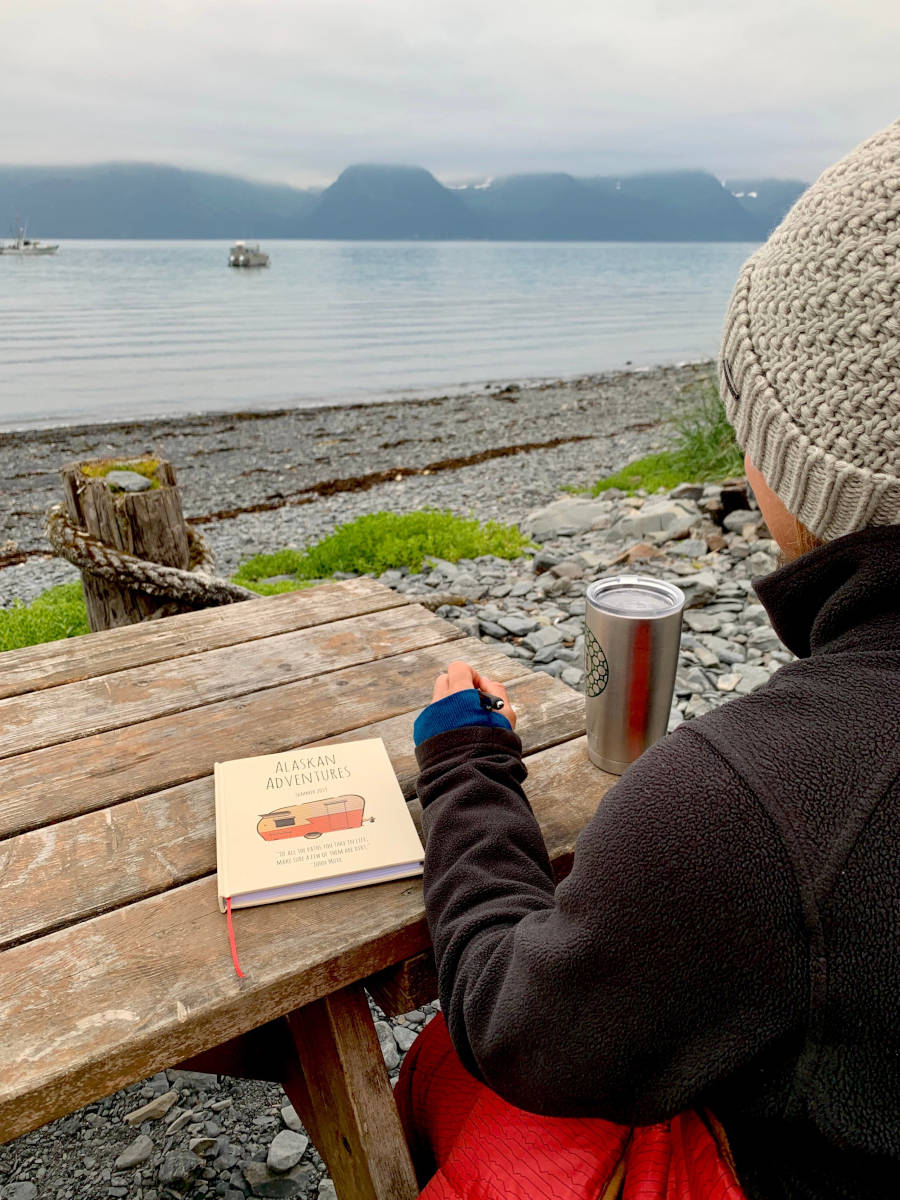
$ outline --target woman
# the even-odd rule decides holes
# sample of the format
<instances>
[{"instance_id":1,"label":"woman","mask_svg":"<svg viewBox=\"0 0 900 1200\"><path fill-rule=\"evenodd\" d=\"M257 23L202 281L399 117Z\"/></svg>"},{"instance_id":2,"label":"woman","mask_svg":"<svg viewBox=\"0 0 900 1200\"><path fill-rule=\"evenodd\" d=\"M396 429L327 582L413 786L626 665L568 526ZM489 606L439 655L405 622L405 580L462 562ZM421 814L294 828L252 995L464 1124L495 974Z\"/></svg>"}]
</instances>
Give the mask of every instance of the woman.
<instances>
[{"instance_id":1,"label":"woman","mask_svg":"<svg viewBox=\"0 0 900 1200\"><path fill-rule=\"evenodd\" d=\"M505 1101L530 1113L646 1126L686 1112L710 1110L725 1128L740 1185L751 1199L900 1196L900 206L900 128L897 121L823 174L741 272L726 320L719 384L763 514L788 563L755 583L780 638L799 657L757 691L680 727L642 756L607 796L580 837L571 874L554 890L545 848L521 787L526 774L511 723L481 710L473 686L505 696L502 687L457 662L436 682L434 702L418 719L418 753L426 833L425 894L447 1028L462 1065ZM431 1147L427 1107L417 1138Z\"/></svg>"}]
</instances>

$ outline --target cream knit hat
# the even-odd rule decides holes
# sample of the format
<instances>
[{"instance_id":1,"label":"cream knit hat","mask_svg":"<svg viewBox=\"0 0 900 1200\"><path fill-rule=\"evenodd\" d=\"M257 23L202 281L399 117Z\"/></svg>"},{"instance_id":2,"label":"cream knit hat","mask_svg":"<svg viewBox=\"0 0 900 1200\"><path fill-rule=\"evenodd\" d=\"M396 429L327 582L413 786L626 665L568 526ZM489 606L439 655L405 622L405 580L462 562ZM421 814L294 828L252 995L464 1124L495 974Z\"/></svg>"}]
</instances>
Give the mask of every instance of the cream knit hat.
<instances>
[{"instance_id":1,"label":"cream knit hat","mask_svg":"<svg viewBox=\"0 0 900 1200\"><path fill-rule=\"evenodd\" d=\"M827 541L867 526L900 523L900 125L900 120L866 141L828 170L803 194L765 244L744 265L734 291L725 325L719 372L721 393L739 444L789 511L817 536Z\"/></svg>"}]
</instances>

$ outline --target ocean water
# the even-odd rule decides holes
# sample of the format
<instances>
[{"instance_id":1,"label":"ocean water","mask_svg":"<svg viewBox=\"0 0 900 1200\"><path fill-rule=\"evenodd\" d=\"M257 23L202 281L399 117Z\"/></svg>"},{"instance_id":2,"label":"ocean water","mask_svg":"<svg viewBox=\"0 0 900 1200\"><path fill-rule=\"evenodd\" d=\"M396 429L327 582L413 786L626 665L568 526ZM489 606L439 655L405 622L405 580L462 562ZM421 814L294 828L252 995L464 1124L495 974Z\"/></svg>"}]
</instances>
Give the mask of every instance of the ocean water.
<instances>
[{"instance_id":1,"label":"ocean water","mask_svg":"<svg viewBox=\"0 0 900 1200\"><path fill-rule=\"evenodd\" d=\"M726 301L751 244L269 241L262 245L272 258L269 269L239 270L227 267L227 243L215 241L66 241L56 256L29 260L0 257L0 429L137 418L202 411L314 406L394 396L438 394L490 382L560 377L709 358L716 354Z\"/></svg>"}]
</instances>

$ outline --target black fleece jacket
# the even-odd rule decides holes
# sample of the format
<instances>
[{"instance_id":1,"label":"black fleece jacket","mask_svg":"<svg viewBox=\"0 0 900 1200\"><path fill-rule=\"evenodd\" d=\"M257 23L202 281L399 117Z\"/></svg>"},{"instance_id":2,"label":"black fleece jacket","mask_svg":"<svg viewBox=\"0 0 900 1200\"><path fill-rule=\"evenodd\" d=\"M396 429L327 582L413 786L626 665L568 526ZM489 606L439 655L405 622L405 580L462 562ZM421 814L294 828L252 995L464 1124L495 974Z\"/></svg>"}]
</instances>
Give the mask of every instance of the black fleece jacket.
<instances>
[{"instance_id":1,"label":"black fleece jacket","mask_svg":"<svg viewBox=\"0 0 900 1200\"><path fill-rule=\"evenodd\" d=\"M801 659L783 668L760 690L678 728L641 757L607 795L578 841L572 872L555 890L545 847L521 786L526 774L515 733L463 727L431 738L418 748L426 833L425 902L439 969L440 995L453 1043L467 1067L513 1104L537 1112L650 1124L694 1105L712 1108L729 1135L743 1186L753 1198L900 1198L900 525L849 535L760 580L756 588L781 638Z\"/></svg>"}]
</instances>

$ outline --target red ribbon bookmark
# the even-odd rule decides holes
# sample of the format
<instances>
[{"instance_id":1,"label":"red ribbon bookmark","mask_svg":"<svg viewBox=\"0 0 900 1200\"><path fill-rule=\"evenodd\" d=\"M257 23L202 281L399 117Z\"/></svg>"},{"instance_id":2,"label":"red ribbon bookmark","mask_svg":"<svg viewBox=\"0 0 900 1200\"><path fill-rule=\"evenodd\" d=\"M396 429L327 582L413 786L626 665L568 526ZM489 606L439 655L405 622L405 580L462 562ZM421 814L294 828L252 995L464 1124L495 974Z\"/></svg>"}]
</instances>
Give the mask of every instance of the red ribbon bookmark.
<instances>
[{"instance_id":1,"label":"red ribbon bookmark","mask_svg":"<svg viewBox=\"0 0 900 1200\"><path fill-rule=\"evenodd\" d=\"M245 977L238 960L232 917L231 897L226 897L226 912L229 940L232 959L237 976L241 979Z\"/></svg>"}]
</instances>

